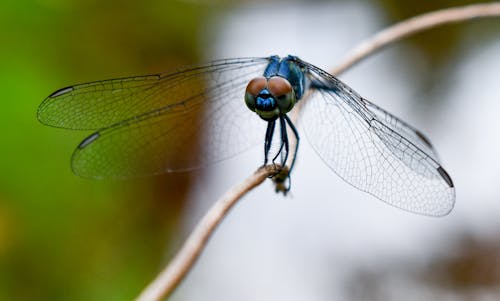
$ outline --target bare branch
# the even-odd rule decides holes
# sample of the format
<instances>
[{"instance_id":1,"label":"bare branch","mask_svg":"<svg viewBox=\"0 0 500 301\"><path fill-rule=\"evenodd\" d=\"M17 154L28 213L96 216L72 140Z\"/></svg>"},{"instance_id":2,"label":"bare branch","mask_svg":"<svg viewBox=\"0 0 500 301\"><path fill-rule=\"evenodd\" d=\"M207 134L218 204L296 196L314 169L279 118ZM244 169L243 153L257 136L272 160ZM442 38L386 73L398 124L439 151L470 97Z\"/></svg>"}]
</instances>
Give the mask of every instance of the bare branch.
<instances>
[{"instance_id":1,"label":"bare branch","mask_svg":"<svg viewBox=\"0 0 500 301\"><path fill-rule=\"evenodd\" d=\"M330 70L331 74L336 76L377 51L390 44L416 33L432 28L447 24L460 22L478 18L495 17L500 16L500 3L479 4L445 9L432 12L411 18L384 29L370 38L361 43L351 51L349 51L347 56L334 68Z\"/></svg>"},{"instance_id":2,"label":"bare branch","mask_svg":"<svg viewBox=\"0 0 500 301\"><path fill-rule=\"evenodd\" d=\"M279 166L270 165L259 169L252 175L242 182L234 186L212 206L190 235L181 249L169 264L141 294L137 299L144 301L164 299L172 292L192 267L216 227L222 220L233 206L249 191L263 182L266 178L271 176L279 170ZM335 68L329 71L334 75L338 75L365 58L386 46L403 38L424 30L446 24L469 20L477 18L494 17L500 16L500 3L488 3L445 9L414 17L384 29L349 52L347 57ZM293 119L297 120L300 107L294 113Z\"/></svg>"},{"instance_id":3,"label":"bare branch","mask_svg":"<svg viewBox=\"0 0 500 301\"><path fill-rule=\"evenodd\" d=\"M262 183L268 177L278 172L281 166L275 166L269 165L260 168L252 175L240 183L234 186L229 190L219 199L215 203L208 211L191 233L181 249L168 265L147 288L143 291L137 300L160 300L166 297L169 293L173 291L186 274L191 268L206 244L207 240L221 221L232 207L250 190Z\"/></svg>"}]
</instances>

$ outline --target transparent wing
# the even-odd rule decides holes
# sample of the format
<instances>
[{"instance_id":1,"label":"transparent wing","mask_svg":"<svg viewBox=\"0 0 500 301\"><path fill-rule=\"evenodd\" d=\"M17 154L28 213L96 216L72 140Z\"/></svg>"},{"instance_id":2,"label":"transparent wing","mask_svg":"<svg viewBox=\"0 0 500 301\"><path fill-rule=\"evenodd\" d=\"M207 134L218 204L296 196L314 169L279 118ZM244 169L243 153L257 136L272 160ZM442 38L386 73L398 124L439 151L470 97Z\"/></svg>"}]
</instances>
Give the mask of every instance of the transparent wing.
<instances>
[{"instance_id":1,"label":"transparent wing","mask_svg":"<svg viewBox=\"0 0 500 301\"><path fill-rule=\"evenodd\" d=\"M158 101L160 95L182 100L121 121L98 131L86 138L76 149L72 158L72 167L74 172L79 175L92 178L124 178L191 169L219 161L235 155L263 140L266 124L245 106L244 99L245 87L252 78L263 73L267 60L238 62L216 68L208 67L201 73L191 74L195 68L175 76L182 79L168 84L162 83L161 88L154 96ZM141 107L149 107L150 101L142 96ZM88 109L85 113L93 113L96 117L100 113ZM134 106L129 106L130 111L136 110ZM124 110L118 108L120 115ZM141 92L143 96L149 95Z\"/></svg>"},{"instance_id":2,"label":"transparent wing","mask_svg":"<svg viewBox=\"0 0 500 301\"><path fill-rule=\"evenodd\" d=\"M217 82L217 77L224 77L226 73L237 77L239 72L244 72L248 68L258 68L268 62L268 58L238 58L240 59L219 60L203 66L193 67L169 74L165 73L106 80L70 86L57 90L46 98L38 108L38 119L44 124L56 127L85 130L97 130L138 115L165 107L185 100L212 88L210 80Z\"/></svg>"},{"instance_id":3,"label":"transparent wing","mask_svg":"<svg viewBox=\"0 0 500 301\"><path fill-rule=\"evenodd\" d=\"M364 99L346 85L324 71L305 62L299 61L308 72L311 82L311 87L317 89L305 105L302 122L308 139L317 153L329 167L347 182L359 189L369 193L393 206L416 213L434 216L442 216L450 212L454 205L455 195L454 187L451 179L438 161L434 150L428 140L416 130L394 116Z\"/></svg>"},{"instance_id":4,"label":"transparent wing","mask_svg":"<svg viewBox=\"0 0 500 301\"><path fill-rule=\"evenodd\" d=\"M386 126L391 128L395 130L395 131L428 155L435 161L439 161L437 153L430 141L423 133L408 124L400 119L381 108L365 99L360 97L360 99L365 106L373 113L377 116L378 120L383 122Z\"/></svg>"}]
</instances>

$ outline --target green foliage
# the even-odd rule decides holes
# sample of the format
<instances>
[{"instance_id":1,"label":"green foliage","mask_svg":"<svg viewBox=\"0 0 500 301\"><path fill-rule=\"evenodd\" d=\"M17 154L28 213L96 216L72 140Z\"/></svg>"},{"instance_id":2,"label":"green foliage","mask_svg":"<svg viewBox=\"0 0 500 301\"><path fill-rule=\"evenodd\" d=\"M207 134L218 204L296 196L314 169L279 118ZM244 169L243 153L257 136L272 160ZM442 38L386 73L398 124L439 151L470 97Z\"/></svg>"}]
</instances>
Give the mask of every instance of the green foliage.
<instances>
[{"instance_id":1,"label":"green foliage","mask_svg":"<svg viewBox=\"0 0 500 301\"><path fill-rule=\"evenodd\" d=\"M198 30L203 19L202 8L170 1L123 2L38 0L2 3L0 11L1 63L0 73L1 93L0 127L2 131L0 149L0 300L117 300L132 299L154 275L163 261L169 236L175 229L189 181L189 175L178 175L121 182L100 182L81 179L71 174L69 161L74 147L89 133L66 131L42 126L36 119L36 109L43 99L57 88L78 82L158 71L196 61Z\"/></svg>"}]
</instances>

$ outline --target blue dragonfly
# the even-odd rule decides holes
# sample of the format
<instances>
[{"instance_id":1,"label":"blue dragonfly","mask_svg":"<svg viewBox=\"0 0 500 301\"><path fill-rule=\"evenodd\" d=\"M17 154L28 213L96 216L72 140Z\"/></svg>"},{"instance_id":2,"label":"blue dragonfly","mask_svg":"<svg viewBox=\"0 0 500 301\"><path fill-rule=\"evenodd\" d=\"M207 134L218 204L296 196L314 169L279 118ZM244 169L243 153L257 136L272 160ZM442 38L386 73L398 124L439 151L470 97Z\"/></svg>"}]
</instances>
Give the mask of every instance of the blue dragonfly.
<instances>
[{"instance_id":1,"label":"blue dragonfly","mask_svg":"<svg viewBox=\"0 0 500 301\"><path fill-rule=\"evenodd\" d=\"M187 68L173 73L163 73L99 81L65 87L49 95L38 108L38 119L44 124L61 128L96 131L78 145L72 156L72 169L75 174L90 178L126 178L195 169L232 157L264 141L264 164L277 162L283 167L290 158L292 163L274 178L285 193L291 186L282 184L290 178L299 145L299 132L288 115L306 95L301 113L301 124L312 147L328 167L349 184L389 204L407 211L433 216L447 215L454 206L455 192L451 178L439 162L438 155L427 137L415 128L364 98L338 79L325 71L295 56L284 57L246 58L218 60L205 65Z\"/></svg>"}]
</instances>

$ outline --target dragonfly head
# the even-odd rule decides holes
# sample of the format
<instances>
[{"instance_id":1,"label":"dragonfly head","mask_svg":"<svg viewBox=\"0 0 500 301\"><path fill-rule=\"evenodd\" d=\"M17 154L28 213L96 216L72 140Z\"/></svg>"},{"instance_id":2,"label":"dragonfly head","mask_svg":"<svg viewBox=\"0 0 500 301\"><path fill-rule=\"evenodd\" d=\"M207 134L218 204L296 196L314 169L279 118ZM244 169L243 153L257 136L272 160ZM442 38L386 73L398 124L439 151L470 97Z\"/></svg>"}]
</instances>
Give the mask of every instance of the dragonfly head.
<instances>
[{"instance_id":1,"label":"dragonfly head","mask_svg":"<svg viewBox=\"0 0 500 301\"><path fill-rule=\"evenodd\" d=\"M247 86L245 96L245 102L248 108L258 114L263 120L271 121L277 119L280 115L285 114L292 109L296 102L296 97L295 92L287 79L279 76L274 76L269 78L261 77L257 77L251 80Z\"/></svg>"}]
</instances>

